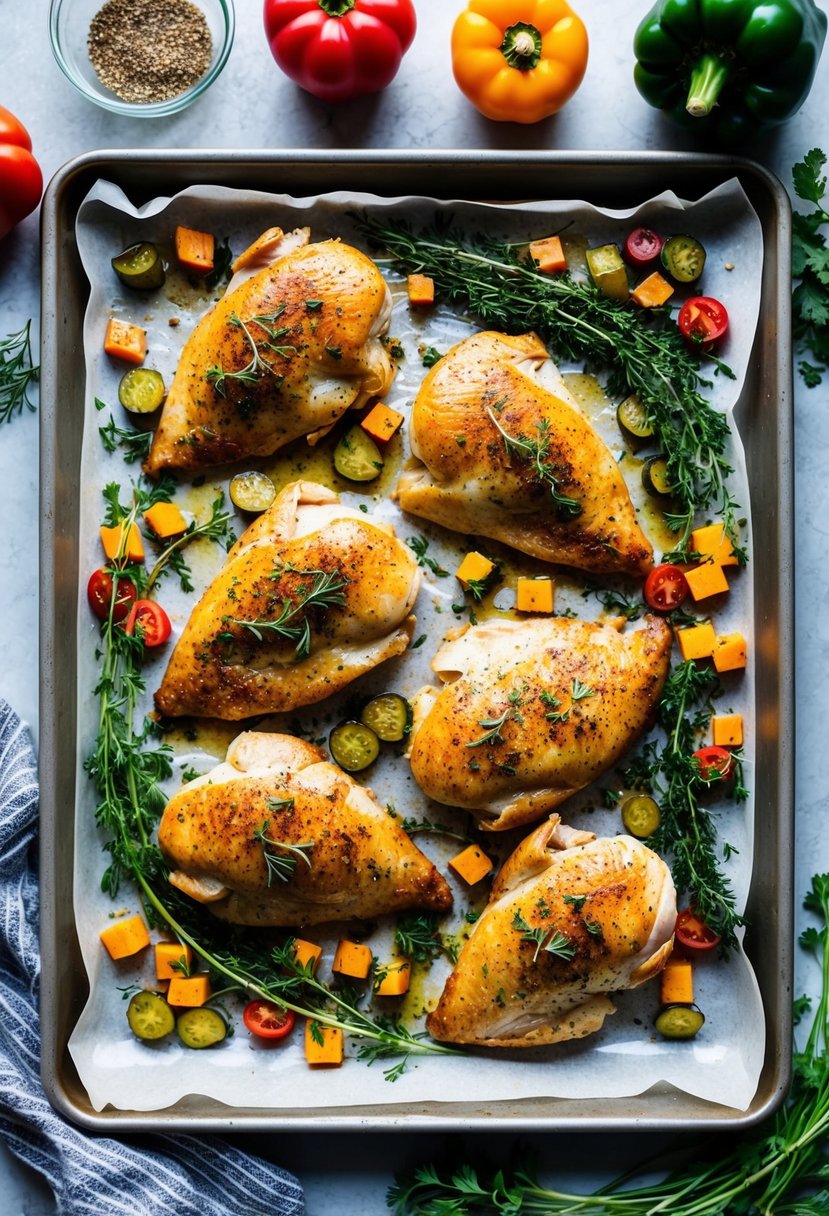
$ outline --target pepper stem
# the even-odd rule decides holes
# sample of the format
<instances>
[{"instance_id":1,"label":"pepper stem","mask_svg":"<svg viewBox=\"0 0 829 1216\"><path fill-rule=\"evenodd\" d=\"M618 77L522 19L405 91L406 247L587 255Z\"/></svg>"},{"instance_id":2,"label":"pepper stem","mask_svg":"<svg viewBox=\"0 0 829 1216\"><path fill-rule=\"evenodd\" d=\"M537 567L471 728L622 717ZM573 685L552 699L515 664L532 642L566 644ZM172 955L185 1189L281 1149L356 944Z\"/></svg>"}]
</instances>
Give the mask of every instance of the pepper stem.
<instances>
[{"instance_id":1,"label":"pepper stem","mask_svg":"<svg viewBox=\"0 0 829 1216\"><path fill-rule=\"evenodd\" d=\"M524 22L518 22L505 30L503 40L499 48L510 66L520 71L528 71L536 66L541 56L542 40L539 30L532 25Z\"/></svg>"},{"instance_id":2,"label":"pepper stem","mask_svg":"<svg viewBox=\"0 0 829 1216\"><path fill-rule=\"evenodd\" d=\"M330 17L343 17L355 7L356 0L317 0L318 6L321 9Z\"/></svg>"},{"instance_id":3,"label":"pepper stem","mask_svg":"<svg viewBox=\"0 0 829 1216\"><path fill-rule=\"evenodd\" d=\"M719 95L729 75L729 67L721 58L712 54L703 54L692 70L685 110L693 117L707 117L717 103Z\"/></svg>"}]
</instances>

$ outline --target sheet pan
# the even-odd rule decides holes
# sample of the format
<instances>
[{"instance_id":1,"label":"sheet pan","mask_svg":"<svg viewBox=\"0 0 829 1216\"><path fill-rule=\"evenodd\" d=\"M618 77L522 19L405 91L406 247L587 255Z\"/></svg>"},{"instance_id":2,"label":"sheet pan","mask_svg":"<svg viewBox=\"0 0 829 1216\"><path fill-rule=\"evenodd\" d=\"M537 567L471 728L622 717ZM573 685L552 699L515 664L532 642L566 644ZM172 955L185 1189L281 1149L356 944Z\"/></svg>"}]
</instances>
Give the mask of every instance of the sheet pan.
<instances>
[{"instance_id":1,"label":"sheet pan","mask_svg":"<svg viewBox=\"0 0 829 1216\"><path fill-rule=\"evenodd\" d=\"M790 965L791 850L786 847L791 826L791 772L790 731L778 731L776 739L766 739L770 712L780 722L791 722L791 708L778 675L785 669L792 605L785 602L779 560L774 567L777 585L771 588L765 562L758 629L757 717L761 736L756 779L760 828L756 837L755 876L749 910L752 928L747 944L759 977L767 1019L768 1052L758 1093L748 1112L734 1114L669 1090L617 1101L529 1099L519 1102L501 1102L486 1111L466 1103L436 1106L427 1103L356 1110L343 1108L325 1114L326 1127L366 1126L470 1126L544 1126L579 1125L602 1127L636 1125L658 1127L687 1120L726 1123L751 1120L776 1102L785 1086L790 1022L787 978ZM639 159L629 166L629 181L640 174L640 188L634 196L590 182L596 161L565 168L561 157L549 154L530 160L539 179L531 185L510 157L490 156L486 174L458 153L446 153L440 170L446 193L473 199L493 199L493 183L498 182L496 198L557 197L589 197L600 205L615 207L629 205L667 186L694 198L717 182L737 174L762 220L767 256L763 279L763 300L759 332L750 363L749 381L740 406L746 416L737 420L747 445L757 552L770 551L769 525L781 527L790 529L788 471L788 409L779 410L778 397L790 398L790 373L785 345L772 336L774 318L785 312L788 292L788 271L781 271L780 251L789 248L781 233L788 219L783 191L755 167L732 162L670 157ZM301 194L304 182L314 179L319 190L322 164L302 155L271 164L256 157L238 159L235 176L225 177L230 158L221 157L221 167L209 164L211 154L190 154L168 161L166 154L152 154L143 185L129 181L131 162L118 153L116 163L102 154L104 163L67 166L62 194L58 178L50 190L50 204L56 193L54 219L62 212L64 238L71 236L71 223L80 194L68 205L68 184L80 185L79 172L88 187L94 175L118 182L136 203L148 194L169 194L191 182L244 185ZM74 600L78 566L77 508L73 527L71 495L78 487L77 460L70 466L72 421L65 393L54 398L49 391L50 366L44 349L44 521L51 519L50 542L43 546L44 560L53 562L45 587L63 588L69 601ZM415 189L414 183L433 179L420 162L427 159L374 154L363 161L343 156L326 177L325 190L365 190L393 195ZM77 1095L78 1088L57 1034L54 1044L49 1040L51 1066L45 1063L45 1076L54 1100L81 1122L110 1126L124 1118L128 1127L140 1127L142 1116L119 1114L95 1116ZM70 315L81 315L86 281L76 265L67 267L68 248L51 267L48 228L52 213L46 212L44 281L52 268L63 288L56 293L53 304L66 298L68 288L80 293ZM154 1113L151 1123L170 1117L175 1124L226 1126L219 1104L190 1098L169 1111ZM59 754L45 751L53 740L47 707L54 710L57 681L50 681L58 658L44 670L44 776L47 754L56 772L70 750L63 713ZM255 1127L300 1126L310 1112L279 1110L278 1115L233 1109L232 1124ZM43 656L59 650L62 676L75 680L74 658L56 643L72 634L49 634L49 612L44 619ZM72 354L65 352L54 369L64 386L72 382L67 356L82 366L78 332L74 333ZM757 479L754 435L758 427L767 434L763 452L767 463L771 447L774 466ZM49 836L44 830L44 873L56 860L58 849L49 857ZM48 452L58 435L61 439L59 462L49 463ZM63 797L62 816L74 801L70 782ZM76 403L77 441L79 446L83 394ZM82 1002L83 988L77 966L73 995ZM56 332L57 315L50 323L44 314L43 334ZM778 838L773 855L763 840L769 831ZM770 946L769 918L778 932L775 952ZM601 157L609 172L619 167L614 156ZM774 894L756 907L758 887ZM781 794L772 803L767 796L773 781ZM44 962L51 945L47 928L44 933ZM71 869L66 874L53 872L65 889ZM769 510L771 489L777 492L776 510ZM762 943L762 949L751 954L751 937ZM758 419L754 414L759 399L767 404ZM770 602L776 602L776 618L768 621ZM54 913L65 917L67 911L55 901ZM44 780L44 812L48 816L47 784ZM70 1029L75 1015L67 1010L66 1030ZM65 570L67 547L74 570ZM698 171L682 184L691 165ZM74 723L75 706L66 704ZM777 443L768 444L772 432L777 434ZM49 304L49 292L44 295L45 314ZM53 827L66 822L53 817ZM289 184L283 173L295 175ZM542 180L546 167L550 180ZM54 1001L65 994L55 991Z\"/></svg>"}]
</instances>

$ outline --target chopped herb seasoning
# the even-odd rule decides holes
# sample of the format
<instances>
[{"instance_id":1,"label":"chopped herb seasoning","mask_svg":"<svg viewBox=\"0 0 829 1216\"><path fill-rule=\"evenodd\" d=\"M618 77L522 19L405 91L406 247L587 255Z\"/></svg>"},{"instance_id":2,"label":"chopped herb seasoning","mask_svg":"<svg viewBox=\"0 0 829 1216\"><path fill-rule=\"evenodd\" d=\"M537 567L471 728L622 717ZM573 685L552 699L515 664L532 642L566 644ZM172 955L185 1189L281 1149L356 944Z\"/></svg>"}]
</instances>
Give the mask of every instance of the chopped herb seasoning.
<instances>
[{"instance_id":1,"label":"chopped herb seasoning","mask_svg":"<svg viewBox=\"0 0 829 1216\"><path fill-rule=\"evenodd\" d=\"M108 0L93 18L88 32L87 49L91 65L102 83L125 102L152 103L172 99L194 85L209 68L212 55L212 37L205 16L199 8L188 0Z\"/></svg>"}]
</instances>

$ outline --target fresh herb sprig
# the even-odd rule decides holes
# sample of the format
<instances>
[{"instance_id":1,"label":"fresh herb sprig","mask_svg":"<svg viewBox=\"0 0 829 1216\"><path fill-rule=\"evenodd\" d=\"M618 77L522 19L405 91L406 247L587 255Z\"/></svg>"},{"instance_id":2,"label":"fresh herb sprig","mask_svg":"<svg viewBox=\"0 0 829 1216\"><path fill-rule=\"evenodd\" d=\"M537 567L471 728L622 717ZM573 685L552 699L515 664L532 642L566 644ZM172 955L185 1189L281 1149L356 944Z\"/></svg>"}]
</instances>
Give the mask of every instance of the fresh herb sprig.
<instances>
[{"instance_id":1,"label":"fresh herb sprig","mask_svg":"<svg viewBox=\"0 0 829 1216\"><path fill-rule=\"evenodd\" d=\"M521 934L520 941L536 945L533 957L533 962L537 961L539 954L542 950L564 960L570 960L575 956L576 950L575 944L562 932L550 926L540 926L534 929L529 925L520 910L516 909L513 916L512 927Z\"/></svg>"},{"instance_id":2,"label":"fresh herb sprig","mask_svg":"<svg viewBox=\"0 0 829 1216\"><path fill-rule=\"evenodd\" d=\"M482 237L473 241L447 224L417 233L407 224L382 216L359 215L357 224L365 238L386 252L398 270L429 274L443 297L466 308L487 325L512 333L535 331L553 348L559 358L582 361L589 370L606 372L611 395L639 394L668 463L670 480L679 509L670 519L670 526L683 537L691 532L697 512L711 508L722 515L728 535L737 540L736 507L726 484L732 470L725 453L730 429L726 417L711 406L700 391L711 386L700 368L704 358L720 373L734 375L708 351L688 347L671 318L655 314L648 323L628 305L607 298L589 282L578 281L568 274L552 276L542 274L523 257L521 248Z\"/></svg>"},{"instance_id":3,"label":"fresh herb sprig","mask_svg":"<svg viewBox=\"0 0 829 1216\"><path fill-rule=\"evenodd\" d=\"M421 535L408 537L406 543L415 555L418 565L422 567L428 567L436 577L444 578L449 576L449 571L445 570L436 559L428 556L429 540Z\"/></svg>"},{"instance_id":4,"label":"fresh herb sprig","mask_svg":"<svg viewBox=\"0 0 829 1216\"><path fill-rule=\"evenodd\" d=\"M590 1195L575 1194L544 1186L529 1168L483 1174L468 1165L452 1166L446 1173L430 1165L416 1169L410 1177L399 1179L388 1193L388 1206L395 1216L619 1216L749 1216L824 1216L829 1204L829 935L829 874L815 875L804 906L818 918L817 926L807 928L800 937L802 947L816 956L822 969L821 991L805 1046L794 1054L793 1085L775 1117L742 1135L738 1147L713 1158L696 1151L691 1164L659 1180L635 1187L630 1172ZM801 1016L810 1005L803 998L795 1008ZM649 1161L647 1175L653 1177L657 1163Z\"/></svg>"},{"instance_id":5,"label":"fresh herb sprig","mask_svg":"<svg viewBox=\"0 0 829 1216\"><path fill-rule=\"evenodd\" d=\"M29 396L30 387L39 380L39 367L32 362L31 321L27 321L21 330L8 335L0 341L0 423L9 422L25 408L34 413L36 406Z\"/></svg>"},{"instance_id":6,"label":"fresh herb sprig","mask_svg":"<svg viewBox=\"0 0 829 1216\"><path fill-rule=\"evenodd\" d=\"M794 212L792 219L792 275L798 282L793 293L793 337L796 350L802 354L809 354L816 362L801 361L797 367L809 388L820 384L829 364L829 248L823 228L829 225L829 214L823 204L827 189L827 177L822 173L828 159L820 148L812 148L801 161L793 166L792 175L795 192L799 198L813 205L808 213Z\"/></svg>"},{"instance_id":7,"label":"fresh herb sprig","mask_svg":"<svg viewBox=\"0 0 829 1216\"><path fill-rule=\"evenodd\" d=\"M296 590L294 599L284 598L279 616L273 619L258 617L253 620L229 618L226 623L246 628L260 642L268 634L294 643L297 661L309 657L311 645L311 628L308 613L313 609L326 610L345 604L345 590L349 580L337 568L331 571L315 570L295 570L291 567L279 567L274 577L278 577L286 570L310 579L308 583L300 583Z\"/></svg>"},{"instance_id":8,"label":"fresh herb sprig","mask_svg":"<svg viewBox=\"0 0 829 1216\"><path fill-rule=\"evenodd\" d=\"M99 427L99 434L105 450L112 453L120 449L124 460L128 464L143 461L149 453L153 436L153 432L119 427L113 417L105 426Z\"/></svg>"},{"instance_id":9,"label":"fresh herb sprig","mask_svg":"<svg viewBox=\"0 0 829 1216\"><path fill-rule=\"evenodd\" d=\"M537 482L549 488L556 511L562 519L574 519L580 515L582 508L576 499L559 492L559 477L551 460L551 437L548 419L543 419L536 424L537 438L533 439L521 433L515 435L508 432L501 424L493 411L487 407L486 412L502 437L507 455L516 457L532 466Z\"/></svg>"},{"instance_id":10,"label":"fresh herb sprig","mask_svg":"<svg viewBox=\"0 0 829 1216\"><path fill-rule=\"evenodd\" d=\"M267 818L253 833L254 840L263 844L263 854L267 867L268 878L267 885L271 886L274 879L281 882L289 882L296 872L300 860L310 869L312 865L310 855L314 847L314 841L299 842L295 844L280 840L275 840L268 834L271 824ZM293 798L284 801L293 805Z\"/></svg>"},{"instance_id":11,"label":"fresh herb sprig","mask_svg":"<svg viewBox=\"0 0 829 1216\"><path fill-rule=\"evenodd\" d=\"M297 353L296 345L280 343L281 339L290 333L290 326L276 326L276 322L285 310L285 305L281 305L269 314L259 314L244 321L235 311L229 315L228 324L241 329L251 352L250 360L242 367L234 371L228 371L217 365L210 367L205 376L220 397L226 396L228 381L249 384L258 383L264 375L272 375L279 384L284 377L281 372L264 357L264 352L268 351L287 360ZM257 338L251 330L254 326L264 333L265 338Z\"/></svg>"}]
</instances>

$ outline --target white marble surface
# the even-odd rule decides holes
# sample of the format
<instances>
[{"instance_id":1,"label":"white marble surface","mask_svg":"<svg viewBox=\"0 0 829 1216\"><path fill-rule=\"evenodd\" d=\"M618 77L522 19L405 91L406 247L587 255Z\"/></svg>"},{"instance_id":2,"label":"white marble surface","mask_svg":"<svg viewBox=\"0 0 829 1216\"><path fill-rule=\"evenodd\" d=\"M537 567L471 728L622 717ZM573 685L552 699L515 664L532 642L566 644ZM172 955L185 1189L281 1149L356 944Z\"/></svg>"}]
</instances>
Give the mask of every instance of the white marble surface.
<instances>
[{"instance_id":1,"label":"white marble surface","mask_svg":"<svg viewBox=\"0 0 829 1216\"><path fill-rule=\"evenodd\" d=\"M309 148L370 147L624 149L679 149L699 146L646 106L633 88L631 39L649 0L574 0L591 38L590 65L580 90L559 117L525 128L484 121L457 90L449 66L449 30L462 0L416 0L420 30L395 82L383 95L330 110L295 88L274 66L261 27L261 0L237 0L237 38L228 65L208 95L186 112L165 120L120 119L94 107L72 89L52 60L48 37L48 0L2 0L3 36L0 42L0 100L27 124L47 180L62 163L89 149L126 147ZM829 537L829 385L796 390L796 543L792 566L797 589L797 830L798 896L803 894L813 871L829 868L829 847L824 826L829 809L829 771L826 766L825 726L829 713L829 571L823 546ZM38 490L38 419L29 414L0 431L0 491L4 524L0 532L0 568L7 591L0 606L4 659L0 675L0 692L37 730ZM256 1147L295 1170L305 1184L311 1216L344 1211L351 1216L381 1216L393 1168L423 1162L441 1146L435 1137L306 1136L256 1139ZM39 253L37 216L31 217L0 245L0 335L11 331L39 312ZM790 165L816 144L829 151L829 50L805 108L786 127L741 150L770 167L788 187ZM0 1210L7 1216L38 1216L55 1211L47 1188L0 1148ZM546 1171L566 1170L574 1186L593 1179L596 1141L572 1136L534 1142ZM601 1146L609 1169L648 1155L654 1144L643 1137L614 1137ZM473 1146L507 1162L513 1140L491 1136ZM816 990L817 976L799 964L797 990Z\"/></svg>"}]
</instances>

